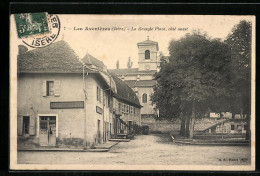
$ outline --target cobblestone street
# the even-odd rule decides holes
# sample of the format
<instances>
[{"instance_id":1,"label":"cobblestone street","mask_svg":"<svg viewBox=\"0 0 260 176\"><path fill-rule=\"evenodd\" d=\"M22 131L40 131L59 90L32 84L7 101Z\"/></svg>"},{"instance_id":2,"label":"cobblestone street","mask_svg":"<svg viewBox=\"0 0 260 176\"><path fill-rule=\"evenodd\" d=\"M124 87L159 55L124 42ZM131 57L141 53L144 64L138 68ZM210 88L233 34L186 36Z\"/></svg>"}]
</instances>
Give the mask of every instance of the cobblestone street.
<instances>
[{"instance_id":1,"label":"cobblestone street","mask_svg":"<svg viewBox=\"0 0 260 176\"><path fill-rule=\"evenodd\" d=\"M167 135L159 135L145 135L135 136L135 139L128 142L121 142L115 146L108 152L18 152L18 164L24 164L26 163L35 164L39 163L44 164L92 164L119 164L126 165L124 164L133 165L250 165L250 146L199 146L179 145L172 143Z\"/></svg>"}]
</instances>

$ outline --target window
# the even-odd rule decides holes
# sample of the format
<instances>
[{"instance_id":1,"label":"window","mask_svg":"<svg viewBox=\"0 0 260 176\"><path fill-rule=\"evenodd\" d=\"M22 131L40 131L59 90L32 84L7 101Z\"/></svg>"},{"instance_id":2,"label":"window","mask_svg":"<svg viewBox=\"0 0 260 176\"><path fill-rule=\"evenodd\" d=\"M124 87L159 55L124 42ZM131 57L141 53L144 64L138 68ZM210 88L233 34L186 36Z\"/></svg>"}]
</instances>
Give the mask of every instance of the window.
<instances>
[{"instance_id":1,"label":"window","mask_svg":"<svg viewBox=\"0 0 260 176\"><path fill-rule=\"evenodd\" d=\"M133 114L133 108L134 107L130 106L130 114Z\"/></svg>"},{"instance_id":2,"label":"window","mask_svg":"<svg viewBox=\"0 0 260 176\"><path fill-rule=\"evenodd\" d=\"M234 125L231 125L231 130L234 130Z\"/></svg>"},{"instance_id":3,"label":"window","mask_svg":"<svg viewBox=\"0 0 260 176\"><path fill-rule=\"evenodd\" d=\"M137 116L141 115L138 113L140 113L140 109L136 108L136 116Z\"/></svg>"},{"instance_id":4,"label":"window","mask_svg":"<svg viewBox=\"0 0 260 176\"><path fill-rule=\"evenodd\" d=\"M42 83L42 96L60 96L60 81L56 80L44 80Z\"/></svg>"},{"instance_id":5,"label":"window","mask_svg":"<svg viewBox=\"0 0 260 176\"><path fill-rule=\"evenodd\" d=\"M49 120L54 121L56 121L56 116L51 116L50 115Z\"/></svg>"},{"instance_id":6,"label":"window","mask_svg":"<svg viewBox=\"0 0 260 176\"><path fill-rule=\"evenodd\" d=\"M35 117L33 116L28 116L18 115L17 118L17 131L18 135L23 135L27 134L31 135L35 135Z\"/></svg>"},{"instance_id":7,"label":"window","mask_svg":"<svg viewBox=\"0 0 260 176\"><path fill-rule=\"evenodd\" d=\"M41 130L47 130L48 129L47 125L47 121L45 121L41 120L40 127Z\"/></svg>"},{"instance_id":8,"label":"window","mask_svg":"<svg viewBox=\"0 0 260 176\"><path fill-rule=\"evenodd\" d=\"M29 116L23 116L23 134L29 134Z\"/></svg>"},{"instance_id":9,"label":"window","mask_svg":"<svg viewBox=\"0 0 260 176\"><path fill-rule=\"evenodd\" d=\"M247 125L244 125L244 130L248 129L247 128Z\"/></svg>"},{"instance_id":10,"label":"window","mask_svg":"<svg viewBox=\"0 0 260 176\"><path fill-rule=\"evenodd\" d=\"M101 102L101 90L98 86L97 89L97 101Z\"/></svg>"},{"instance_id":11,"label":"window","mask_svg":"<svg viewBox=\"0 0 260 176\"><path fill-rule=\"evenodd\" d=\"M122 104L122 113L126 112L125 111L125 106L126 105Z\"/></svg>"},{"instance_id":12,"label":"window","mask_svg":"<svg viewBox=\"0 0 260 176\"><path fill-rule=\"evenodd\" d=\"M54 96L54 81L47 81L47 96Z\"/></svg>"},{"instance_id":13,"label":"window","mask_svg":"<svg viewBox=\"0 0 260 176\"><path fill-rule=\"evenodd\" d=\"M150 52L151 51L147 50L145 52L145 59L150 59Z\"/></svg>"},{"instance_id":14,"label":"window","mask_svg":"<svg viewBox=\"0 0 260 176\"><path fill-rule=\"evenodd\" d=\"M240 132L242 129L242 125L237 125L237 128Z\"/></svg>"},{"instance_id":15,"label":"window","mask_svg":"<svg viewBox=\"0 0 260 176\"><path fill-rule=\"evenodd\" d=\"M147 94L145 92L142 96L142 103L147 103Z\"/></svg>"},{"instance_id":16,"label":"window","mask_svg":"<svg viewBox=\"0 0 260 176\"><path fill-rule=\"evenodd\" d=\"M108 94L107 98L108 96L108 106L111 113L113 110L113 101L112 96L111 98Z\"/></svg>"},{"instance_id":17,"label":"window","mask_svg":"<svg viewBox=\"0 0 260 176\"><path fill-rule=\"evenodd\" d=\"M126 105L126 113L129 113L129 105Z\"/></svg>"},{"instance_id":18,"label":"window","mask_svg":"<svg viewBox=\"0 0 260 176\"><path fill-rule=\"evenodd\" d=\"M127 109L125 103L124 106L124 113L126 113Z\"/></svg>"}]
</instances>

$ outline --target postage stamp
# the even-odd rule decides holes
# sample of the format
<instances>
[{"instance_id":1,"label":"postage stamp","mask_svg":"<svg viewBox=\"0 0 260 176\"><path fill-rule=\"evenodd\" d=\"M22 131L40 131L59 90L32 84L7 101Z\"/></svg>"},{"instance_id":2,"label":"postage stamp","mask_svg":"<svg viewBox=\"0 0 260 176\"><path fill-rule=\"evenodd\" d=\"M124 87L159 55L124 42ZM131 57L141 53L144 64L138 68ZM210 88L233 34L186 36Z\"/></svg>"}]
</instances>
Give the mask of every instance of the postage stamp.
<instances>
[{"instance_id":1,"label":"postage stamp","mask_svg":"<svg viewBox=\"0 0 260 176\"><path fill-rule=\"evenodd\" d=\"M15 19L18 38L22 40L24 44L33 48L38 48L47 46L54 42L58 36L60 31L60 22L58 16L56 15L49 14L45 12L41 12L43 13L29 13L15 14Z\"/></svg>"},{"instance_id":2,"label":"postage stamp","mask_svg":"<svg viewBox=\"0 0 260 176\"><path fill-rule=\"evenodd\" d=\"M36 34L40 34L47 33L49 32L48 21L47 17L47 13L22 13L20 14L15 14L15 18L18 36L19 38L23 38L27 36L32 36Z\"/></svg>"}]
</instances>

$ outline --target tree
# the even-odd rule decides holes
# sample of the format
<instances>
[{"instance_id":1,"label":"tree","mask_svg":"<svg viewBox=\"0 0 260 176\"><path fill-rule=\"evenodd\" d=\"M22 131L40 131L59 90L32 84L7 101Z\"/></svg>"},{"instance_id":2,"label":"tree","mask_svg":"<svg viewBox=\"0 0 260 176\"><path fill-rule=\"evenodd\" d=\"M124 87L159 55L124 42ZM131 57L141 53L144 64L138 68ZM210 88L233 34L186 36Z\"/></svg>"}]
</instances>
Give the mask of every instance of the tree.
<instances>
[{"instance_id":1,"label":"tree","mask_svg":"<svg viewBox=\"0 0 260 176\"><path fill-rule=\"evenodd\" d=\"M164 109L169 116L174 107L177 112L174 114L181 116L182 121L181 133L189 131L189 137L193 138L195 120L196 114L202 114L209 110L209 106L208 102L212 101L223 95L227 92L226 88L229 78L229 51L227 45L218 39L210 39L207 35L203 35L194 33L193 34L189 34L177 41L171 41L169 47L170 56L169 63L162 67L160 71L155 75L158 85L155 89L152 98L152 100L158 108L162 107L168 103L167 109ZM184 120L186 122L185 129L184 126Z\"/></svg>"},{"instance_id":2,"label":"tree","mask_svg":"<svg viewBox=\"0 0 260 176\"><path fill-rule=\"evenodd\" d=\"M243 20L233 27L232 32L228 36L226 42L229 47L231 54L231 67L232 67L231 71L232 81L230 87L231 92L230 98L232 101L232 105L233 114L240 113L241 117L247 119L247 128L246 139L250 139L250 133L251 99L251 51L252 29L252 24L247 21Z\"/></svg>"},{"instance_id":3,"label":"tree","mask_svg":"<svg viewBox=\"0 0 260 176\"><path fill-rule=\"evenodd\" d=\"M119 60L117 60L116 64L116 68L119 69Z\"/></svg>"},{"instance_id":4,"label":"tree","mask_svg":"<svg viewBox=\"0 0 260 176\"><path fill-rule=\"evenodd\" d=\"M131 57L128 58L127 67L130 68L131 68L133 64L132 60L131 62Z\"/></svg>"}]
</instances>

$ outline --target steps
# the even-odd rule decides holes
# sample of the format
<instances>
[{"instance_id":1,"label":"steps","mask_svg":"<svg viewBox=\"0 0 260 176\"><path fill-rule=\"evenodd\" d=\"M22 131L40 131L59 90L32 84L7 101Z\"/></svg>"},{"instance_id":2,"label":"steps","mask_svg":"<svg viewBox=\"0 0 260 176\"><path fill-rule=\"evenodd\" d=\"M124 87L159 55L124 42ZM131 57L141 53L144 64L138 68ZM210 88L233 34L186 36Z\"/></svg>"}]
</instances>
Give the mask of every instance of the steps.
<instances>
[{"instance_id":1,"label":"steps","mask_svg":"<svg viewBox=\"0 0 260 176\"><path fill-rule=\"evenodd\" d=\"M109 139L109 141L123 142L129 142L131 140L129 139Z\"/></svg>"}]
</instances>

